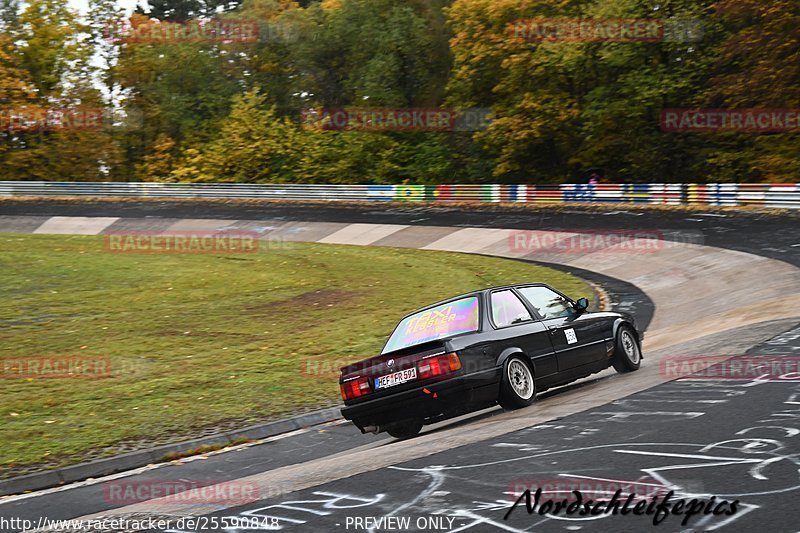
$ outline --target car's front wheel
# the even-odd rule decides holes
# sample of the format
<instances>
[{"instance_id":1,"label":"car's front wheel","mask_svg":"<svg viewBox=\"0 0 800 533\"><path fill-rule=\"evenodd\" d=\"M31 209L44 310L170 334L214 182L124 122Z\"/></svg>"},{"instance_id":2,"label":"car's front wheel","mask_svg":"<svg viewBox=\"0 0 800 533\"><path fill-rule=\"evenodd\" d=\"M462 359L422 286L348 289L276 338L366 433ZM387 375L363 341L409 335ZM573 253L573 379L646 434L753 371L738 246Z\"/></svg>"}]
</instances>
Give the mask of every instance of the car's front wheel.
<instances>
[{"instance_id":1,"label":"car's front wheel","mask_svg":"<svg viewBox=\"0 0 800 533\"><path fill-rule=\"evenodd\" d=\"M618 331L614 353L612 357L612 363L616 371L620 373L627 373L637 370L640 366L642 357L638 342L631 328L627 326L621 326Z\"/></svg>"},{"instance_id":2,"label":"car's front wheel","mask_svg":"<svg viewBox=\"0 0 800 533\"><path fill-rule=\"evenodd\" d=\"M387 426L386 429L387 433L393 437L402 440L412 438L418 435L423 426L422 420L407 420L409 421L398 422Z\"/></svg>"},{"instance_id":3,"label":"car's front wheel","mask_svg":"<svg viewBox=\"0 0 800 533\"><path fill-rule=\"evenodd\" d=\"M518 356L513 356L505 362L498 402L503 408L509 410L521 408L530 405L534 402L536 393L535 384L532 372L528 363Z\"/></svg>"}]
</instances>

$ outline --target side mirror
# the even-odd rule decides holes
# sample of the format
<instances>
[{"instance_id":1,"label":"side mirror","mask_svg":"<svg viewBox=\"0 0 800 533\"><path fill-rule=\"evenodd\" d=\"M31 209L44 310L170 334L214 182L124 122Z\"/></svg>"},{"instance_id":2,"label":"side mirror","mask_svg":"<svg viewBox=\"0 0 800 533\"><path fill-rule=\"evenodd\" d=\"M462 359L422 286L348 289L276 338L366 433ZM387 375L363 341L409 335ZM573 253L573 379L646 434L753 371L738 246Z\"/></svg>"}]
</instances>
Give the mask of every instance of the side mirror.
<instances>
[{"instance_id":1,"label":"side mirror","mask_svg":"<svg viewBox=\"0 0 800 533\"><path fill-rule=\"evenodd\" d=\"M577 300L576 303L575 307L578 312L583 312L587 310L589 306L589 300L584 297Z\"/></svg>"}]
</instances>

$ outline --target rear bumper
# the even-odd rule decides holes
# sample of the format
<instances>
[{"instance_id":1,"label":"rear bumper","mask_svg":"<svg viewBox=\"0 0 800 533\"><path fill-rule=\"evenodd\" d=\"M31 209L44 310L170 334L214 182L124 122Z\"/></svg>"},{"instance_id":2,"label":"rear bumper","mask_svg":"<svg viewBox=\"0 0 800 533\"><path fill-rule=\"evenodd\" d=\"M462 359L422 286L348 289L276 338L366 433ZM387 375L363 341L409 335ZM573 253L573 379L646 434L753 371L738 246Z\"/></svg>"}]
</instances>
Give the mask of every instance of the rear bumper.
<instances>
[{"instance_id":1,"label":"rear bumper","mask_svg":"<svg viewBox=\"0 0 800 533\"><path fill-rule=\"evenodd\" d=\"M456 377L435 383L424 385L386 396L353 404L342 408L342 414L345 419L353 421L359 428L370 426L384 426L389 423L416 418L422 420L440 417L454 416L493 403L498 398L501 368L493 368L487 370Z\"/></svg>"}]
</instances>

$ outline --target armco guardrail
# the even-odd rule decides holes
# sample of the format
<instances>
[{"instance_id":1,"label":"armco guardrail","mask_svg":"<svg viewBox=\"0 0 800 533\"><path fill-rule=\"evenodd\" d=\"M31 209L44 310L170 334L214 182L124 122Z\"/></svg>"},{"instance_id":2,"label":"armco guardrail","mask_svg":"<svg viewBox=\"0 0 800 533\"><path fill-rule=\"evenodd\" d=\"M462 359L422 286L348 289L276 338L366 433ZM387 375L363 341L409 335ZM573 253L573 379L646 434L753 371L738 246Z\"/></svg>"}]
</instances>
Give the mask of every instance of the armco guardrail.
<instances>
[{"instance_id":1,"label":"armco guardrail","mask_svg":"<svg viewBox=\"0 0 800 533\"><path fill-rule=\"evenodd\" d=\"M540 184L503 185L499 184L449 185L330 185L298 184L212 184L129 182L52 182L0 181L0 196L74 196L164 198L212 198L290 200L356 201L515 202L542 203L583 202L677 205L754 206L773 208L800 208L800 184Z\"/></svg>"}]
</instances>

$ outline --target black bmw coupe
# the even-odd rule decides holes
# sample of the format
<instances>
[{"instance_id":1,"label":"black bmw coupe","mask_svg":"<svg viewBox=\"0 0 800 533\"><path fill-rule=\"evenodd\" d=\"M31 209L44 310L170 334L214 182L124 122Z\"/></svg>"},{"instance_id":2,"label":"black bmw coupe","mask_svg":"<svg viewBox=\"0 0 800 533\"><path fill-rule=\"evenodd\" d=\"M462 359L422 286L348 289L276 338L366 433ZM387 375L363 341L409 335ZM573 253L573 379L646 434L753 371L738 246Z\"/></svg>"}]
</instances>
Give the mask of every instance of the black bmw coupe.
<instances>
[{"instance_id":1,"label":"black bmw coupe","mask_svg":"<svg viewBox=\"0 0 800 533\"><path fill-rule=\"evenodd\" d=\"M613 366L621 374L640 368L642 332L638 331L634 317L618 312L588 312L589 302L585 297L575 301L545 284L524 284L487 289L455 297L414 312L402 319L389 338L380 355L341 368L340 384L344 405L341 413L365 433L385 431L398 439L416 436L424 425L499 404L507 410L532 404L538 392L565 384Z\"/></svg>"}]
</instances>

